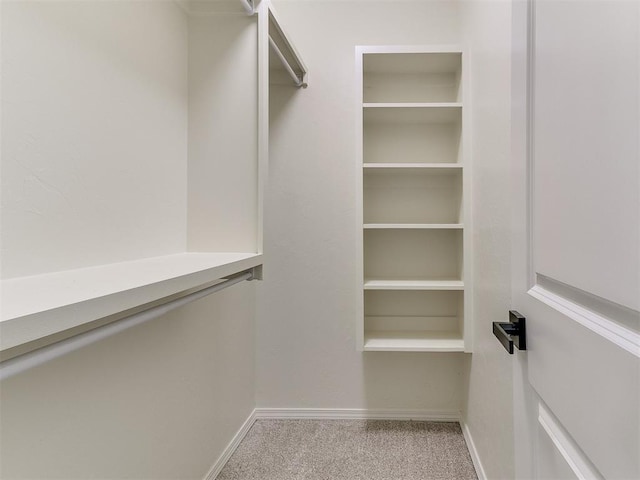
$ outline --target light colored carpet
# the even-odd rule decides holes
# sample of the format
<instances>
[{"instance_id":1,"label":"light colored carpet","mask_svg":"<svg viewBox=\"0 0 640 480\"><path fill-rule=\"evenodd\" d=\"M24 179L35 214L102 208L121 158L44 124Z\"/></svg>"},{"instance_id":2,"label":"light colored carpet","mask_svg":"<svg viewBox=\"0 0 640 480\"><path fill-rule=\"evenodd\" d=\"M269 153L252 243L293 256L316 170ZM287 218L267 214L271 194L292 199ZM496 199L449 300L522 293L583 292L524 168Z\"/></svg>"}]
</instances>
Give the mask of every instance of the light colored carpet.
<instances>
[{"instance_id":1,"label":"light colored carpet","mask_svg":"<svg viewBox=\"0 0 640 480\"><path fill-rule=\"evenodd\" d=\"M219 480L440 480L448 479L457 480L477 479L459 423L369 420L257 420L217 478Z\"/></svg>"}]
</instances>

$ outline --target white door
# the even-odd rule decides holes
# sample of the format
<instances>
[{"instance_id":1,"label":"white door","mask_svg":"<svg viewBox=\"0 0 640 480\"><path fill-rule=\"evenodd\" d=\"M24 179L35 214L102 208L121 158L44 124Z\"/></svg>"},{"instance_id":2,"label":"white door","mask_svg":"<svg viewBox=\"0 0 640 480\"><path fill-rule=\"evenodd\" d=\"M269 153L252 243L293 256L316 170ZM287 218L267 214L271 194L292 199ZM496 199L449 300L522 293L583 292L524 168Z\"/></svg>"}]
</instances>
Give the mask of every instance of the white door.
<instances>
[{"instance_id":1,"label":"white door","mask_svg":"<svg viewBox=\"0 0 640 480\"><path fill-rule=\"evenodd\" d=\"M514 400L516 443L516 470L518 478L571 479L575 478L640 479L640 329L639 308L640 286L640 210L639 89L640 0L513 0L513 111L514 179L513 308L527 318L527 350L514 352Z\"/></svg>"}]
</instances>

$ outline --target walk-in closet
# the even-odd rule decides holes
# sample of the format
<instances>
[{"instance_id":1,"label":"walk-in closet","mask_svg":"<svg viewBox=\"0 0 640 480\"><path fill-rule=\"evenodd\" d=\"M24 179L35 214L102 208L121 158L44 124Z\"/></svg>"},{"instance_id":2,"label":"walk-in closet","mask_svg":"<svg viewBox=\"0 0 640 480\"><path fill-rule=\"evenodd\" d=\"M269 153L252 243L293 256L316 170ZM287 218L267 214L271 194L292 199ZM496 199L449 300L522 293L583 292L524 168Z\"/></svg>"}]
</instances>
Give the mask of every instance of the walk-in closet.
<instances>
[{"instance_id":1,"label":"walk-in closet","mask_svg":"<svg viewBox=\"0 0 640 480\"><path fill-rule=\"evenodd\" d=\"M0 0L0 478L4 480L377 480L638 479L640 469L640 1L625 0Z\"/></svg>"}]
</instances>

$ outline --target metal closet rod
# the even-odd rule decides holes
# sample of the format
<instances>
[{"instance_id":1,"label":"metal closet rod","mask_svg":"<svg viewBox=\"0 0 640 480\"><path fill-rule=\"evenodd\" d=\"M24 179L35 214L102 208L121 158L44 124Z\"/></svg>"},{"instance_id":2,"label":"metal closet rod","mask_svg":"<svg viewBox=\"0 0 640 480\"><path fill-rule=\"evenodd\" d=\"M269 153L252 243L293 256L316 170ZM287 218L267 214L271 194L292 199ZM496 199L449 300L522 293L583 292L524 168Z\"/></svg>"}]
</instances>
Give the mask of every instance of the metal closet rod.
<instances>
[{"instance_id":1,"label":"metal closet rod","mask_svg":"<svg viewBox=\"0 0 640 480\"><path fill-rule=\"evenodd\" d=\"M220 283L214 285L134 314L114 322L69 338L15 357L0 363L0 381L32 368L43 364L66 354L84 347L161 316L169 312L194 301L219 291L246 280L252 280L255 272L251 269L230 276Z\"/></svg>"},{"instance_id":2,"label":"metal closet rod","mask_svg":"<svg viewBox=\"0 0 640 480\"><path fill-rule=\"evenodd\" d=\"M240 0L240 2L248 15L253 15L255 12L255 8L254 1L252 0Z\"/></svg>"},{"instance_id":3,"label":"metal closet rod","mask_svg":"<svg viewBox=\"0 0 640 480\"><path fill-rule=\"evenodd\" d=\"M294 82L297 87L307 88L307 84L294 71L287 61L285 57L273 39L269 36L269 42L273 49L275 53L276 53L288 74L290 75Z\"/></svg>"}]
</instances>

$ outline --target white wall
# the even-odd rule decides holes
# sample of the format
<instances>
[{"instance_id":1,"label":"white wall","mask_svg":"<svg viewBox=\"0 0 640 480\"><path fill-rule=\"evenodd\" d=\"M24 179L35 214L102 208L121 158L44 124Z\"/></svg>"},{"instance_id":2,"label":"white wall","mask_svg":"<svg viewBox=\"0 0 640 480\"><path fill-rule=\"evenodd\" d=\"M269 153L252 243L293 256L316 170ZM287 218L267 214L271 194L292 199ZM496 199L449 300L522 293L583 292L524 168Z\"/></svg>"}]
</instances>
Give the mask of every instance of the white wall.
<instances>
[{"instance_id":1,"label":"white wall","mask_svg":"<svg viewBox=\"0 0 640 480\"><path fill-rule=\"evenodd\" d=\"M258 248L257 144L257 22L255 17L248 17L245 13L226 15L210 15L205 9L202 16L191 16L189 20L189 156L188 179L188 250L195 251L255 252ZM203 10L206 5L199 5Z\"/></svg>"},{"instance_id":2,"label":"white wall","mask_svg":"<svg viewBox=\"0 0 640 480\"><path fill-rule=\"evenodd\" d=\"M201 480L254 408L254 345L255 285L247 282L231 287L162 317L4 381L0 390L0 438L1 446L0 477L6 480L17 479L170 479Z\"/></svg>"},{"instance_id":3,"label":"white wall","mask_svg":"<svg viewBox=\"0 0 640 480\"><path fill-rule=\"evenodd\" d=\"M15 2L2 2L2 131L2 277L8 278L166 254L186 250L187 61L187 20L174 2Z\"/></svg>"},{"instance_id":4,"label":"white wall","mask_svg":"<svg viewBox=\"0 0 640 480\"><path fill-rule=\"evenodd\" d=\"M258 368L257 405L261 407L376 408L444 410L461 408L489 478L513 478L511 362L508 356L491 332L491 322L505 318L509 307L510 275L509 187L510 83L510 5L508 1L426 2L297 2L283 0L274 3L310 70L310 87L302 91L272 85L270 175L267 196L265 251L267 255L266 280L258 292ZM470 54L472 101L471 133L472 137L475 278L475 334L473 355L439 354L361 353L355 352L355 174L355 85L354 46L360 44L428 44L433 43L465 43Z\"/></svg>"},{"instance_id":5,"label":"white wall","mask_svg":"<svg viewBox=\"0 0 640 480\"><path fill-rule=\"evenodd\" d=\"M233 194L248 197L247 204L237 207L231 219L208 213L207 206L235 199L206 192L206 201L195 220L210 223L216 235L200 236L211 249L229 238L229 230L247 234L247 245L255 246L256 201L250 197L256 180L249 165L256 167L255 130L239 124L206 123L218 135L204 136L202 145L187 136L189 93L202 93L187 83L188 72L203 71L217 77L224 66L205 57L207 47L232 56L244 49L239 57L252 66L250 34L255 28L245 16L234 16L227 22L202 21L208 30L191 31L208 39L202 49L189 47L188 17L173 1L2 2L2 203L3 274L8 277L183 251L187 248L187 147L207 151L188 165L201 169L196 188L225 185L243 185L245 189ZM0 387L0 478L23 478L202 479L255 407L255 284L242 283L164 316L4 381ZM248 138L237 151L241 158L228 158L240 129ZM253 121L245 102L244 120ZM206 104L219 113L218 102ZM206 59L206 67L192 63ZM256 101L249 91L246 102Z\"/></svg>"},{"instance_id":6,"label":"white wall","mask_svg":"<svg viewBox=\"0 0 640 480\"><path fill-rule=\"evenodd\" d=\"M391 353L379 352L360 353L356 351L356 197L356 107L355 46L362 44L405 44L458 43L460 39L458 2L312 1L276 1L275 7L310 71L308 89L299 91L283 86L271 87L271 140L269 182L266 194L265 243L265 283L259 286L258 308L257 403L258 407L285 407L456 410L462 407L462 380L464 356L460 354Z\"/></svg>"},{"instance_id":7,"label":"white wall","mask_svg":"<svg viewBox=\"0 0 640 480\"><path fill-rule=\"evenodd\" d=\"M468 359L468 380L464 411L464 418L473 438L488 478L496 479L514 478L513 454L512 389L511 358L492 333L492 321L507 321L510 302L510 91L511 6L509 0L469 0L463 4L463 30L470 53L472 109L471 128L472 132L474 249L474 353Z\"/></svg>"}]
</instances>

